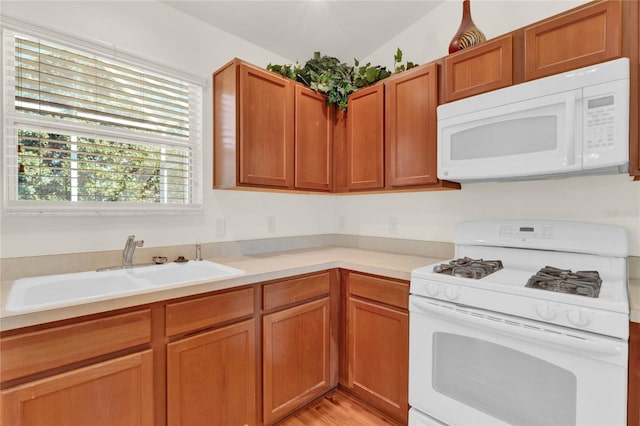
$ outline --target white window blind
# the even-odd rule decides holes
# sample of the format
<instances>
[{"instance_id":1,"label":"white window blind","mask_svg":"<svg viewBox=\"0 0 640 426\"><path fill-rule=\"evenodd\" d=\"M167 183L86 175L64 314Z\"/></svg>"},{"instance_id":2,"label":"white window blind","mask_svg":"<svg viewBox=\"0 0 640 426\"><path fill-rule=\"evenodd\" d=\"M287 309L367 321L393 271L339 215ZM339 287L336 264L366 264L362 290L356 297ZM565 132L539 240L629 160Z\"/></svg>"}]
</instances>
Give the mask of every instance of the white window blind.
<instances>
[{"instance_id":1,"label":"white window blind","mask_svg":"<svg viewBox=\"0 0 640 426\"><path fill-rule=\"evenodd\" d=\"M202 87L186 81L78 50L50 41L5 30L3 34L4 51L5 137L5 207L7 211L93 211L97 212L144 211L172 212L198 208L201 203L201 117Z\"/></svg>"}]
</instances>

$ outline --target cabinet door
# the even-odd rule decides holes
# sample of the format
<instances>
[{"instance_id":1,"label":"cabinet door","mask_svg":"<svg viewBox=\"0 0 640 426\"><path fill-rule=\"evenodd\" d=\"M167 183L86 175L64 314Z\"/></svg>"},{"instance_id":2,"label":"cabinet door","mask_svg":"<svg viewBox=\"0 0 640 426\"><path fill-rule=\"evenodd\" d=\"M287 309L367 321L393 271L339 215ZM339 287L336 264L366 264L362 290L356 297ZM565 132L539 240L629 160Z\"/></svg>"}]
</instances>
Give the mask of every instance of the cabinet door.
<instances>
[{"instance_id":1,"label":"cabinet door","mask_svg":"<svg viewBox=\"0 0 640 426\"><path fill-rule=\"evenodd\" d=\"M389 79L385 84L386 100L386 165L388 185L394 187L421 185L437 183L437 126L436 109L438 101L438 87L437 64L433 64L416 68L402 73Z\"/></svg>"},{"instance_id":2,"label":"cabinet door","mask_svg":"<svg viewBox=\"0 0 640 426\"><path fill-rule=\"evenodd\" d=\"M266 71L244 64L240 65L239 145L240 149L239 168L240 183L289 188L293 186L293 170L294 154L293 150L294 124L293 116L294 100L293 82Z\"/></svg>"},{"instance_id":3,"label":"cabinet door","mask_svg":"<svg viewBox=\"0 0 640 426\"><path fill-rule=\"evenodd\" d=\"M444 101L449 102L511 85L513 81L513 75L512 34L488 41L474 47L457 52L444 58L444 77L445 85Z\"/></svg>"},{"instance_id":4,"label":"cabinet door","mask_svg":"<svg viewBox=\"0 0 640 426\"><path fill-rule=\"evenodd\" d=\"M332 155L331 126L332 122L330 114L332 110L326 102L326 97L300 85L295 85L295 187L299 189L321 190L328 191L332 189Z\"/></svg>"},{"instance_id":5,"label":"cabinet door","mask_svg":"<svg viewBox=\"0 0 640 426\"><path fill-rule=\"evenodd\" d=\"M627 422L628 426L640 426L640 323L636 323L630 322L629 352L629 373L628 396L628 418Z\"/></svg>"},{"instance_id":6,"label":"cabinet door","mask_svg":"<svg viewBox=\"0 0 640 426\"><path fill-rule=\"evenodd\" d=\"M384 83L379 83L359 90L350 96L348 101L347 124L348 128L347 141L347 188L351 190L370 189L379 189L384 187Z\"/></svg>"},{"instance_id":7,"label":"cabinet door","mask_svg":"<svg viewBox=\"0 0 640 426\"><path fill-rule=\"evenodd\" d=\"M408 313L381 305L350 297L348 303L348 353L349 387L352 391L382 410L405 422L407 421L408 411Z\"/></svg>"},{"instance_id":8,"label":"cabinet door","mask_svg":"<svg viewBox=\"0 0 640 426\"><path fill-rule=\"evenodd\" d=\"M255 320L250 320L167 344L167 406L168 424L177 426L228 425L255 425L255 383L256 379L255 348Z\"/></svg>"},{"instance_id":9,"label":"cabinet door","mask_svg":"<svg viewBox=\"0 0 640 426\"><path fill-rule=\"evenodd\" d=\"M611 0L590 3L585 7L576 9L541 22L525 29L525 79L529 80L563 72L616 58L621 56L621 0Z\"/></svg>"},{"instance_id":10,"label":"cabinet door","mask_svg":"<svg viewBox=\"0 0 640 426\"><path fill-rule=\"evenodd\" d=\"M264 424L271 424L301 406L317 397L327 390L330 385L330 372L329 297L263 316L263 380Z\"/></svg>"},{"instance_id":11,"label":"cabinet door","mask_svg":"<svg viewBox=\"0 0 640 426\"><path fill-rule=\"evenodd\" d=\"M154 424L153 409L153 358L150 350L93 365L43 379L3 391L1 396L2 408L2 424L9 426L82 426L86 425L97 426L129 425L150 426Z\"/></svg>"}]
</instances>

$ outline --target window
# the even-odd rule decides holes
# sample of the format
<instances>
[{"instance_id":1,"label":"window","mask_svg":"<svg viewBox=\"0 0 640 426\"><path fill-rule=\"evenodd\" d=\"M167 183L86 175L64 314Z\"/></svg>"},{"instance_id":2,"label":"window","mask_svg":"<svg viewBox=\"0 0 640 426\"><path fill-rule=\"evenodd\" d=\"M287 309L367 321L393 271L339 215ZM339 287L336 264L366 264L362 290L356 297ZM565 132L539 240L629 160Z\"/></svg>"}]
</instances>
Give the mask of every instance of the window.
<instances>
[{"instance_id":1,"label":"window","mask_svg":"<svg viewBox=\"0 0 640 426\"><path fill-rule=\"evenodd\" d=\"M4 142L5 195L4 204L6 212L94 212L98 213L145 212L182 212L199 209L201 205L201 118L202 86L181 79L151 71L142 66L131 66L129 62L81 51L56 42L5 30L3 34L4 52Z\"/></svg>"}]
</instances>

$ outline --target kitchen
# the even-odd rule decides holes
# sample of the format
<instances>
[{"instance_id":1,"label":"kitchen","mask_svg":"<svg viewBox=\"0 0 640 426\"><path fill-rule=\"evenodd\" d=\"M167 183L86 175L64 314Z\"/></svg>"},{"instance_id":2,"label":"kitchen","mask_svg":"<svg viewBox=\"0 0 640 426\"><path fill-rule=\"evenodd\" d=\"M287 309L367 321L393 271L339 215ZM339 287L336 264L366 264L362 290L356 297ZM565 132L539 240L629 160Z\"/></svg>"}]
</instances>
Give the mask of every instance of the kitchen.
<instances>
[{"instance_id":1,"label":"kitchen","mask_svg":"<svg viewBox=\"0 0 640 426\"><path fill-rule=\"evenodd\" d=\"M124 240L131 232L145 239L146 247L193 245L198 241L205 243L284 238L296 243L308 236L332 234L359 236L363 239L390 238L402 250L402 240L452 243L455 224L464 220L526 217L583 221L623 226L629 231L630 256L640 256L640 187L625 174L536 181L464 184L461 191L378 194L336 197L323 195L291 194L204 190L204 214L187 217L144 216L120 217L53 217L3 216L1 255L3 263L2 275L20 272L6 268L16 258L121 249ZM292 62L296 58L283 58L207 25L157 2L74 3L73 8L59 7L56 2L2 2L2 14L47 28L57 29L115 45L118 49L143 55L153 60L208 79L211 72L235 56L256 64ZM421 64L445 55L447 45L459 22L459 7L451 2L446 2L366 58L362 62L387 63L398 45L402 46L405 56ZM534 2L474 2L474 20L490 38L586 2ZM212 158L212 122L205 119L203 158ZM211 117L211 93L207 87L204 97L203 117ZM211 182L211 165L204 161L205 173L204 182ZM638 276L636 259L631 264L631 276ZM268 216L276 219L273 228L268 227ZM391 230L390 218L398 225ZM169 26L177 31L164 31Z\"/></svg>"}]
</instances>

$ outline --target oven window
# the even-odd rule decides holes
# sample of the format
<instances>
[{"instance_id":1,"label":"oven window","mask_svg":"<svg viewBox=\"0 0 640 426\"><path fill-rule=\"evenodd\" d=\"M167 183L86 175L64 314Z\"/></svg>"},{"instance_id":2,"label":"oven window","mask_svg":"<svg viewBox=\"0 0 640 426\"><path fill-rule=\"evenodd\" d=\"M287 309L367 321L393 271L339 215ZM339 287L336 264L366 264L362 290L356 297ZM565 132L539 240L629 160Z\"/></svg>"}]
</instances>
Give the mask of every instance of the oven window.
<instances>
[{"instance_id":1,"label":"oven window","mask_svg":"<svg viewBox=\"0 0 640 426\"><path fill-rule=\"evenodd\" d=\"M448 333L436 332L433 336L433 385L434 390L470 407L510 424L519 425L576 425L577 382L574 373L548 362L510 348L470 337Z\"/></svg>"}]
</instances>

